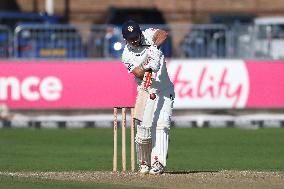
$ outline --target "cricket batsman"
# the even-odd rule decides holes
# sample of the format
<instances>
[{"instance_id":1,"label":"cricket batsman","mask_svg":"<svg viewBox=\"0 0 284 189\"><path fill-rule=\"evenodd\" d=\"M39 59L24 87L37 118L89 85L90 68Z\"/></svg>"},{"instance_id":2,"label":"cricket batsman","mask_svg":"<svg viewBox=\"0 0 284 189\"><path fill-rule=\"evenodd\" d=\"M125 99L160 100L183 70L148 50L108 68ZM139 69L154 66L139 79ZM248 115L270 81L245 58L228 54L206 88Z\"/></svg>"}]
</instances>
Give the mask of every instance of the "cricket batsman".
<instances>
[{"instance_id":1,"label":"cricket batsman","mask_svg":"<svg viewBox=\"0 0 284 189\"><path fill-rule=\"evenodd\" d=\"M122 25L122 35L126 41L126 45L123 51L122 57L122 61L127 68L129 73L134 74L138 87L138 95L136 101L135 110L137 111L142 109L143 114L140 119L135 119L136 131L137 129L135 140L136 143L137 159L139 166L139 172L145 174L162 174L165 170L167 159L169 139L169 134L174 98L175 97L173 84L170 80L167 70L164 56L159 48L167 38L167 32L160 29L149 28L144 31L141 31L140 26L135 21L129 20ZM141 100L140 97L145 102L143 106L136 102ZM149 94L147 95L139 95L141 90L145 92L142 94Z\"/></svg>"}]
</instances>

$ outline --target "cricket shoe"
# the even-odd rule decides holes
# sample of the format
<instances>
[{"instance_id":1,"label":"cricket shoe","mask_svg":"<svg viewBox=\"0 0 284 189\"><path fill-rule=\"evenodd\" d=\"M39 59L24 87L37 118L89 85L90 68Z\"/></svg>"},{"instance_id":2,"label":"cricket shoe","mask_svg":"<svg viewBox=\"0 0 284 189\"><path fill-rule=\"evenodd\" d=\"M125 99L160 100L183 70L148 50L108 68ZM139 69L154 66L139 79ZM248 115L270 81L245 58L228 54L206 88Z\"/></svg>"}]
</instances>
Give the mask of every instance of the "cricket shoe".
<instances>
[{"instance_id":1,"label":"cricket shoe","mask_svg":"<svg viewBox=\"0 0 284 189\"><path fill-rule=\"evenodd\" d=\"M159 161L155 161L152 166L149 172L149 174L155 175L162 174L164 173L165 169L165 168Z\"/></svg>"},{"instance_id":2,"label":"cricket shoe","mask_svg":"<svg viewBox=\"0 0 284 189\"><path fill-rule=\"evenodd\" d=\"M139 168L139 172L142 174L148 174L149 172L150 167L146 164L142 163Z\"/></svg>"}]
</instances>

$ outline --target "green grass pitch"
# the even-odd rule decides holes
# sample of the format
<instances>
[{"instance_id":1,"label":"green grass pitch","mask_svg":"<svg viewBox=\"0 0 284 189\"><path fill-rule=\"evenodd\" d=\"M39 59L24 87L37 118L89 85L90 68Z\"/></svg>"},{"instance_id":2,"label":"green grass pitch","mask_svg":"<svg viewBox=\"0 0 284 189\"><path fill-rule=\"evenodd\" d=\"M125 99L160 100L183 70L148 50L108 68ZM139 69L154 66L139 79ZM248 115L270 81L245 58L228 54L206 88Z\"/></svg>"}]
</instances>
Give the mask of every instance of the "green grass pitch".
<instances>
[{"instance_id":1,"label":"green grass pitch","mask_svg":"<svg viewBox=\"0 0 284 189\"><path fill-rule=\"evenodd\" d=\"M283 171L284 159L284 129L258 129L254 130L246 129L227 128L223 129L193 128L172 128L169 148L168 171L179 172L194 171L243 170L270 171ZM35 171L112 171L113 136L112 129L100 128L93 129L0 129L0 172ZM8 176L0 176L0 188L12 189L17 188L82 188L124 188L127 186L119 186L90 183L45 180L26 178L20 178ZM128 158L128 170L130 157L129 158L130 141L128 136L127 140ZM121 153L119 145L118 158L118 163L122 162L120 156ZM130 130L128 129L126 134L130 135ZM119 133L119 140L121 136Z\"/></svg>"},{"instance_id":2,"label":"green grass pitch","mask_svg":"<svg viewBox=\"0 0 284 189\"><path fill-rule=\"evenodd\" d=\"M204 129L173 128L171 132L169 150L168 171L190 171L239 170L283 170L284 160L284 129L261 129L253 130L229 128L223 129ZM0 129L0 171L83 171L112 170L113 136L112 129L98 128L93 129ZM128 163L129 168L130 141L127 137ZM120 161L121 149L119 145L118 158L118 164ZM127 130L129 136L131 131Z\"/></svg>"}]
</instances>

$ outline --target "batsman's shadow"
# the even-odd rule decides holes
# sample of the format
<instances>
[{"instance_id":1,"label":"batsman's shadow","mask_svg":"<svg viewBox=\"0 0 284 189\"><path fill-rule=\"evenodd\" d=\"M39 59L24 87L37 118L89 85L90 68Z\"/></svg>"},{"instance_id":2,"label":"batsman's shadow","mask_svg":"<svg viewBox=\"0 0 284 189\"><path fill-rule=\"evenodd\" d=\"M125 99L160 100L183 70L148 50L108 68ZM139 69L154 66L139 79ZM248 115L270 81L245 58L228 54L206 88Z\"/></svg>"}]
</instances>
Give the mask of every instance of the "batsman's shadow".
<instances>
[{"instance_id":1,"label":"batsman's shadow","mask_svg":"<svg viewBox=\"0 0 284 189\"><path fill-rule=\"evenodd\" d=\"M167 171L164 173L171 174L189 174L204 173L216 173L220 171L206 170L199 170L201 171L197 170L193 170L191 171Z\"/></svg>"}]
</instances>

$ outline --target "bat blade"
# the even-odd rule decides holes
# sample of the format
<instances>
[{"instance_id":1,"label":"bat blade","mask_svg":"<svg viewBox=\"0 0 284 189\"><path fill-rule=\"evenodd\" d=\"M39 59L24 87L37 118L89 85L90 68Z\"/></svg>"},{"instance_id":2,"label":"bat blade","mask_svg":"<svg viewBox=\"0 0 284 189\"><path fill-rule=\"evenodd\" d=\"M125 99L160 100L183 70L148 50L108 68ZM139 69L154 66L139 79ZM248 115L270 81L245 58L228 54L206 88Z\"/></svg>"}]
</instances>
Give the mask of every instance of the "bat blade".
<instances>
[{"instance_id":1,"label":"bat blade","mask_svg":"<svg viewBox=\"0 0 284 189\"><path fill-rule=\"evenodd\" d=\"M138 94L136 100L134 111L134 119L136 119L140 121L144 120L143 119L146 103L149 96L148 92L143 89L140 89L138 92Z\"/></svg>"}]
</instances>

